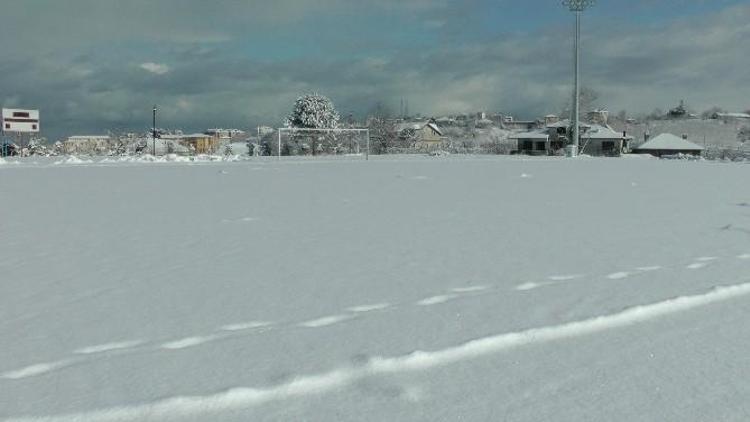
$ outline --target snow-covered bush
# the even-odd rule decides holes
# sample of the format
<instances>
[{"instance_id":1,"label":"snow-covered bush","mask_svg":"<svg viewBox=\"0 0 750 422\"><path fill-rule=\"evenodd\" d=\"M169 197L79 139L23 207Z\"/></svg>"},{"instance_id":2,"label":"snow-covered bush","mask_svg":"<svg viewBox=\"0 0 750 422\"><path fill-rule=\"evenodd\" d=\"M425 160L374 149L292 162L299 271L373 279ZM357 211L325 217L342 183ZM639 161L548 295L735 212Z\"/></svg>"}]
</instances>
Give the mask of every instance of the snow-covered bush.
<instances>
[{"instance_id":1,"label":"snow-covered bush","mask_svg":"<svg viewBox=\"0 0 750 422\"><path fill-rule=\"evenodd\" d=\"M315 129L324 128L329 129L338 127L340 117L334 106L333 102L328 98L322 95L316 94L300 96L296 101L293 110L287 119L286 126L294 128L311 128Z\"/></svg>"}]
</instances>

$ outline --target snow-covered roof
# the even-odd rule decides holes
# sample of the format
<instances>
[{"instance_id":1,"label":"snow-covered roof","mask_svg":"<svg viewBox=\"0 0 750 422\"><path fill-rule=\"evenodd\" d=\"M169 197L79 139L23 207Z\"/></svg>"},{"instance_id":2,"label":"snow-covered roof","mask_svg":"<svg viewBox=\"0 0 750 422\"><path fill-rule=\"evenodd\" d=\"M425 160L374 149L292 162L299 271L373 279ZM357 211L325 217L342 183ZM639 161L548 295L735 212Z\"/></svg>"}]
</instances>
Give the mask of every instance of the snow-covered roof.
<instances>
[{"instance_id":1,"label":"snow-covered roof","mask_svg":"<svg viewBox=\"0 0 750 422\"><path fill-rule=\"evenodd\" d=\"M431 122L427 124L427 126L433 129L438 135L442 136L443 134L439 127L435 124L435 123Z\"/></svg>"},{"instance_id":2,"label":"snow-covered roof","mask_svg":"<svg viewBox=\"0 0 750 422\"><path fill-rule=\"evenodd\" d=\"M508 138L510 139L542 139L546 140L550 137L547 133L543 132L526 132L522 133L518 133L513 135Z\"/></svg>"},{"instance_id":3,"label":"snow-covered roof","mask_svg":"<svg viewBox=\"0 0 750 422\"><path fill-rule=\"evenodd\" d=\"M399 133L403 131L408 129L417 130L421 130L425 127L430 127L441 136L443 135L442 130L433 122L424 121L422 122L406 122L396 125L396 131Z\"/></svg>"},{"instance_id":4,"label":"snow-covered roof","mask_svg":"<svg viewBox=\"0 0 750 422\"><path fill-rule=\"evenodd\" d=\"M77 136L72 136L68 137L68 140L72 141L83 140L106 140L110 139L110 136L106 135L75 135Z\"/></svg>"},{"instance_id":5,"label":"snow-covered roof","mask_svg":"<svg viewBox=\"0 0 750 422\"><path fill-rule=\"evenodd\" d=\"M403 122L396 125L396 130L397 132L401 132L408 129L419 130L427 124L427 122Z\"/></svg>"},{"instance_id":6,"label":"snow-covered roof","mask_svg":"<svg viewBox=\"0 0 750 422\"><path fill-rule=\"evenodd\" d=\"M165 134L160 136L161 139L170 140L198 139L210 138L214 137L212 135L201 133L196 133L192 134Z\"/></svg>"},{"instance_id":7,"label":"snow-covered roof","mask_svg":"<svg viewBox=\"0 0 750 422\"><path fill-rule=\"evenodd\" d=\"M571 123L569 119L565 119L554 123L552 123L546 126L548 128L554 128L567 127L571 126ZM583 122L579 122L581 128L589 128L592 126Z\"/></svg>"},{"instance_id":8,"label":"snow-covered roof","mask_svg":"<svg viewBox=\"0 0 750 422\"><path fill-rule=\"evenodd\" d=\"M702 151L704 148L680 137L667 133L663 133L636 148L638 150L668 150L683 151L687 150L698 151Z\"/></svg>"},{"instance_id":9,"label":"snow-covered roof","mask_svg":"<svg viewBox=\"0 0 750 422\"><path fill-rule=\"evenodd\" d=\"M591 125L589 130L585 132L582 136L583 138L594 139L631 139L634 137L627 135L625 136L621 133L615 131L611 128L607 126L603 126L594 124L596 125Z\"/></svg>"},{"instance_id":10,"label":"snow-covered roof","mask_svg":"<svg viewBox=\"0 0 750 422\"><path fill-rule=\"evenodd\" d=\"M744 113L715 113L716 118L729 118L746 119L750 119L750 114Z\"/></svg>"}]
</instances>

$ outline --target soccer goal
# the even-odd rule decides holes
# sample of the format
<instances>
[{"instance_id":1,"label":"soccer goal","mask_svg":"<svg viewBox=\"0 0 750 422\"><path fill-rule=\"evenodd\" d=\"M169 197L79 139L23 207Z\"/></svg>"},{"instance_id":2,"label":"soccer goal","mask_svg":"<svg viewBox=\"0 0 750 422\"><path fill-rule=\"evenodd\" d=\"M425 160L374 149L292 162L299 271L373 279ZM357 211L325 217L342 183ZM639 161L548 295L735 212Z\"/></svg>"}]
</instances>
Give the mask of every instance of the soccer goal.
<instances>
[{"instance_id":1,"label":"soccer goal","mask_svg":"<svg viewBox=\"0 0 750 422\"><path fill-rule=\"evenodd\" d=\"M282 155L355 155L364 156L365 160L369 159L370 146L369 129L356 128L338 129L283 128L279 128L276 154L280 160Z\"/></svg>"}]
</instances>

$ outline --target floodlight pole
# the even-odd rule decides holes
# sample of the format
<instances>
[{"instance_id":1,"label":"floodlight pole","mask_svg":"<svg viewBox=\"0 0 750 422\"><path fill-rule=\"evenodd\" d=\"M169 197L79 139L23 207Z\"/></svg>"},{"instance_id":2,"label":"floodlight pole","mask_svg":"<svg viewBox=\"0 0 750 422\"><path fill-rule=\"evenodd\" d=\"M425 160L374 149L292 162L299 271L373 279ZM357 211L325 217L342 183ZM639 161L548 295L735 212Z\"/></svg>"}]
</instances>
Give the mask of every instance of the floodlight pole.
<instances>
[{"instance_id":1,"label":"floodlight pole","mask_svg":"<svg viewBox=\"0 0 750 422\"><path fill-rule=\"evenodd\" d=\"M156 156L156 121L157 107L155 104L153 108L152 133L153 151L153 155Z\"/></svg>"},{"instance_id":2,"label":"floodlight pole","mask_svg":"<svg viewBox=\"0 0 750 422\"><path fill-rule=\"evenodd\" d=\"M575 13L576 22L575 23L575 39L574 48L575 52L574 65L574 84L573 121L572 137L573 151L572 156L578 155L580 132L580 66L581 22L582 12L587 8L595 4L595 0L563 0L562 4L570 9L570 11Z\"/></svg>"}]
</instances>

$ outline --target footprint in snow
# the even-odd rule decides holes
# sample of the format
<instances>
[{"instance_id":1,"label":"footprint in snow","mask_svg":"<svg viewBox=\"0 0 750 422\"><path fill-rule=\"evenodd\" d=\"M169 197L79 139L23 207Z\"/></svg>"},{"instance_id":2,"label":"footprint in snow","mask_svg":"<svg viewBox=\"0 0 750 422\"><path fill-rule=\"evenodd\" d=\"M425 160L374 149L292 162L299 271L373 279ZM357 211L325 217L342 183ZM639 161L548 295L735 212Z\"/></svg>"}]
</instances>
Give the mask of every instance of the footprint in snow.
<instances>
[{"instance_id":1,"label":"footprint in snow","mask_svg":"<svg viewBox=\"0 0 750 422\"><path fill-rule=\"evenodd\" d=\"M457 293L473 293L485 291L489 289L489 287L487 286L480 285L478 286L474 286L458 287L451 289L452 292Z\"/></svg>"},{"instance_id":2,"label":"footprint in snow","mask_svg":"<svg viewBox=\"0 0 750 422\"><path fill-rule=\"evenodd\" d=\"M266 328L271 327L272 323L264 321L251 321L249 322L244 322L225 325L219 328L220 330L233 332L236 331L242 331L262 328Z\"/></svg>"},{"instance_id":3,"label":"footprint in snow","mask_svg":"<svg viewBox=\"0 0 750 422\"><path fill-rule=\"evenodd\" d=\"M83 355L103 353L113 351L118 351L130 349L138 346L144 343L143 341L139 340L135 340L133 341L129 341L115 342L98 345L90 346L78 349L73 352L75 354L85 354Z\"/></svg>"},{"instance_id":4,"label":"footprint in snow","mask_svg":"<svg viewBox=\"0 0 750 422\"><path fill-rule=\"evenodd\" d=\"M577 279L583 277L583 275L579 274L575 274L571 275L557 275L549 276L548 279L554 281L567 281Z\"/></svg>"},{"instance_id":5,"label":"footprint in snow","mask_svg":"<svg viewBox=\"0 0 750 422\"><path fill-rule=\"evenodd\" d=\"M248 216L244 217L243 217L235 219L224 219L220 222L225 223L235 223L250 222L257 221L257 218Z\"/></svg>"},{"instance_id":6,"label":"footprint in snow","mask_svg":"<svg viewBox=\"0 0 750 422\"><path fill-rule=\"evenodd\" d=\"M379 303L377 304L363 305L355 306L348 308L347 307L347 311L357 313L364 313L382 310L389 308L391 305L387 303Z\"/></svg>"},{"instance_id":7,"label":"footprint in snow","mask_svg":"<svg viewBox=\"0 0 750 422\"><path fill-rule=\"evenodd\" d=\"M196 336L192 337L189 337L178 340L165 343L160 346L162 349L173 350L178 350L193 347L210 342L218 338L218 336Z\"/></svg>"},{"instance_id":8,"label":"footprint in snow","mask_svg":"<svg viewBox=\"0 0 750 422\"><path fill-rule=\"evenodd\" d=\"M343 314L337 315L328 316L304 322L298 325L307 328L318 328L328 326L352 319L355 317L352 315L348 315Z\"/></svg>"},{"instance_id":9,"label":"footprint in snow","mask_svg":"<svg viewBox=\"0 0 750 422\"><path fill-rule=\"evenodd\" d=\"M524 283L517 286L516 286L515 290L520 291L527 291L536 289L540 287L544 286L544 284L542 284L531 282L527 282L529 283Z\"/></svg>"},{"instance_id":10,"label":"footprint in snow","mask_svg":"<svg viewBox=\"0 0 750 422\"><path fill-rule=\"evenodd\" d=\"M17 380L42 375L71 365L76 363L77 361L70 359L53 362L41 363L32 365L19 369L0 374L0 378L15 380Z\"/></svg>"},{"instance_id":11,"label":"footprint in snow","mask_svg":"<svg viewBox=\"0 0 750 422\"><path fill-rule=\"evenodd\" d=\"M460 296L454 294L447 294L443 295L438 295L426 298L421 300L417 302L417 305L422 306L430 306L444 303L456 298Z\"/></svg>"}]
</instances>

